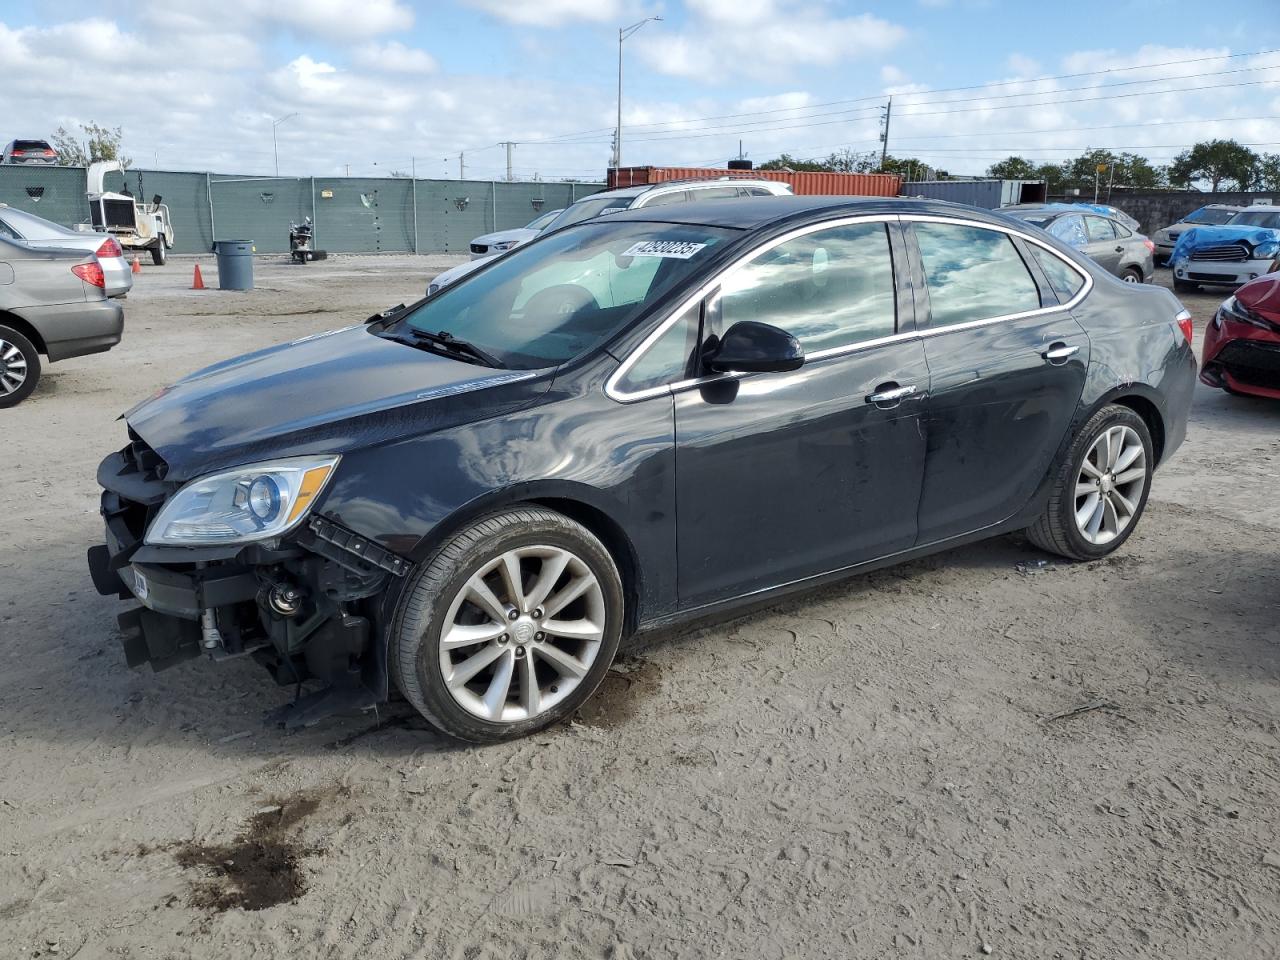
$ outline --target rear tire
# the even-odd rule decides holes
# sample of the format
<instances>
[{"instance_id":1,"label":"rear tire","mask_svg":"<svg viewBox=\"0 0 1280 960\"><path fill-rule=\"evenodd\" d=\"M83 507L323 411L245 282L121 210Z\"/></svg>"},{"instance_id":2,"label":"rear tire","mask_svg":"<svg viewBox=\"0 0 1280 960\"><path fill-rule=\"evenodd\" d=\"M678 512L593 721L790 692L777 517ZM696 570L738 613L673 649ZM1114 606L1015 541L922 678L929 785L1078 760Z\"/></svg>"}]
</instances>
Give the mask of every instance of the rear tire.
<instances>
[{"instance_id":1,"label":"rear tire","mask_svg":"<svg viewBox=\"0 0 1280 960\"><path fill-rule=\"evenodd\" d=\"M29 339L11 327L0 325L0 408L14 407L31 394L39 380L41 369L39 353Z\"/></svg>"},{"instance_id":2,"label":"rear tire","mask_svg":"<svg viewBox=\"0 0 1280 960\"><path fill-rule=\"evenodd\" d=\"M1130 267L1123 271L1120 278L1125 282L1130 283L1140 283L1144 282L1141 270L1135 267Z\"/></svg>"},{"instance_id":3,"label":"rear tire","mask_svg":"<svg viewBox=\"0 0 1280 960\"><path fill-rule=\"evenodd\" d=\"M572 714L595 691L615 657L624 623L624 594L616 564L602 543L582 525L556 512L528 505L487 516L456 536L414 574L397 604L389 628L389 657L392 679L410 703L439 730L456 738L477 743L498 742L527 735Z\"/></svg>"},{"instance_id":4,"label":"rear tire","mask_svg":"<svg viewBox=\"0 0 1280 960\"><path fill-rule=\"evenodd\" d=\"M165 240L162 236L155 247L151 247L151 254L154 265L163 266L167 261L167 245Z\"/></svg>"},{"instance_id":5,"label":"rear tire","mask_svg":"<svg viewBox=\"0 0 1280 960\"><path fill-rule=\"evenodd\" d=\"M1150 489L1154 462L1154 452L1150 432L1144 420L1128 407L1111 403L1094 414L1078 432L1053 481L1051 492L1040 519L1026 531L1028 538L1041 549L1075 560L1095 560L1114 552L1129 538L1143 513Z\"/></svg>"}]
</instances>

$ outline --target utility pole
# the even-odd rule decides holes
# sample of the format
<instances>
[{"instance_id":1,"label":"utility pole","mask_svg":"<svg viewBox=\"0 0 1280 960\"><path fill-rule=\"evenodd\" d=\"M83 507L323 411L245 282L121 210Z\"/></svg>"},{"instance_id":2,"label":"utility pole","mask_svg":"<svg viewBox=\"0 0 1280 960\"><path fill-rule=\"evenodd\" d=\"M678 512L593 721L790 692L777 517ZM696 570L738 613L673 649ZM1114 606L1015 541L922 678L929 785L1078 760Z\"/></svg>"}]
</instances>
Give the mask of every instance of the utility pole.
<instances>
[{"instance_id":1,"label":"utility pole","mask_svg":"<svg viewBox=\"0 0 1280 960\"><path fill-rule=\"evenodd\" d=\"M892 103L892 97L890 97L887 104L883 109L883 130L880 136L882 144L881 166L881 171L883 171L887 158L887 150L889 137Z\"/></svg>"},{"instance_id":2,"label":"utility pole","mask_svg":"<svg viewBox=\"0 0 1280 960\"><path fill-rule=\"evenodd\" d=\"M617 124L615 134L613 165L615 170L620 168L621 164L622 134L622 100L623 78L623 42L650 21L662 21L662 16L651 16L624 28L620 28L618 34L618 67L617 90Z\"/></svg>"},{"instance_id":3,"label":"utility pole","mask_svg":"<svg viewBox=\"0 0 1280 960\"><path fill-rule=\"evenodd\" d=\"M505 141L500 144L506 148L506 178L507 182L512 182L514 178L513 175L513 148L516 144L510 141Z\"/></svg>"},{"instance_id":4,"label":"utility pole","mask_svg":"<svg viewBox=\"0 0 1280 960\"><path fill-rule=\"evenodd\" d=\"M273 119L272 123L273 145L273 154L275 170L275 176L279 176L277 137L277 129L280 124L298 115L295 112L278 119Z\"/></svg>"},{"instance_id":5,"label":"utility pole","mask_svg":"<svg viewBox=\"0 0 1280 960\"><path fill-rule=\"evenodd\" d=\"M464 152L460 151L458 161L459 159L459 180L465 180L465 169Z\"/></svg>"}]
</instances>

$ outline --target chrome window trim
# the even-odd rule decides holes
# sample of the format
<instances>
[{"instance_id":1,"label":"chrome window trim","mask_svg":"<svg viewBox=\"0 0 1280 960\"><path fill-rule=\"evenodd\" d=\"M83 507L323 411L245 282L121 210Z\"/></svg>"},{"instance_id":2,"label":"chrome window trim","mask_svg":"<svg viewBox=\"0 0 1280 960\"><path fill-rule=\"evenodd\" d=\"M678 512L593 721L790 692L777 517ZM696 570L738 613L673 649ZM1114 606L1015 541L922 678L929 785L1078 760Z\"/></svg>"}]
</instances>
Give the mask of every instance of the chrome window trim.
<instances>
[{"instance_id":1,"label":"chrome window trim","mask_svg":"<svg viewBox=\"0 0 1280 960\"><path fill-rule=\"evenodd\" d=\"M1065 263L1082 277L1083 285L1068 302L1050 305L1027 311L935 328L927 327L805 354L805 362L818 361L914 339L924 339L946 333L971 329L1071 309L1080 303L1093 288L1094 280L1090 273L1063 256L1046 241L1018 228L1002 224L991 224L961 217L925 214L904 213L852 215L797 228L749 251L720 271L679 304L625 359L606 381L604 389L607 396L620 403L636 402L665 394L672 394L692 387L746 375L740 373L711 375L686 379L630 392L620 389L618 384L646 352L695 304L712 292L733 271L777 246L790 240L825 229L866 222L921 222L946 223L987 229L1017 237L1042 248Z\"/></svg>"}]
</instances>

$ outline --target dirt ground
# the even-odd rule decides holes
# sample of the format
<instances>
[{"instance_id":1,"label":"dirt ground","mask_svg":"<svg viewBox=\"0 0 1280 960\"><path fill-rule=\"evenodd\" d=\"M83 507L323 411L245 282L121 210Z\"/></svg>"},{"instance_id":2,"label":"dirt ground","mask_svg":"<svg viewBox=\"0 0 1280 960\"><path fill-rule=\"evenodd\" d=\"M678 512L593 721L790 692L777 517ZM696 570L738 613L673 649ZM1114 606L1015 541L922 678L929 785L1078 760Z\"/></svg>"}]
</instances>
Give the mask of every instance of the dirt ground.
<instances>
[{"instance_id":1,"label":"dirt ground","mask_svg":"<svg viewBox=\"0 0 1280 960\"><path fill-rule=\"evenodd\" d=\"M420 293L428 277L457 258L343 257L304 267L260 259L255 292L190 291L191 260L145 269L128 301L125 342L108 354L54 364L32 398L0 420L0 957L163 958L614 958L747 957L1276 958L1280 934L1280 666L1277 573L1280 406L1198 389L1188 441L1158 476L1143 524L1117 556L1095 564L1059 564L1012 536L851 580L742 619L632 648L578 720L513 745L471 750L436 737L403 708L327 723L294 736L261 725L262 713L290 699L253 663L192 661L160 675L126 669L114 623L125 603L96 596L84 565L85 547L100 541L95 464L126 440L118 413L176 377L222 357L351 322ZM1200 331L1219 297L1188 297Z\"/></svg>"}]
</instances>

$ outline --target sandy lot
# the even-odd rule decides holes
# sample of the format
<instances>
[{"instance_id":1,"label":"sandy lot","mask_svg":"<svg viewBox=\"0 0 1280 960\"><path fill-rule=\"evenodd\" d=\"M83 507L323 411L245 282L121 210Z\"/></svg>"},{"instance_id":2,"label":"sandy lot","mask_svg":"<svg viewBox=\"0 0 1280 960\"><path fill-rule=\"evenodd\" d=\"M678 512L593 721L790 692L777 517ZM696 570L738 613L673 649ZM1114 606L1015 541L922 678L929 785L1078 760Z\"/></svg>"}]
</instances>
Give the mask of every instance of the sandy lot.
<instances>
[{"instance_id":1,"label":"sandy lot","mask_svg":"<svg viewBox=\"0 0 1280 960\"><path fill-rule=\"evenodd\" d=\"M475 750L441 740L403 709L337 721L291 736L261 725L262 713L290 698L253 664L193 661L161 674L126 670L113 624L125 604L95 595L83 551L100 538L94 466L126 439L117 413L177 376L227 355L344 324L416 295L449 258L360 257L300 267L259 260L256 292L189 291L191 260L145 270L127 304L127 339L109 354L54 365L31 400L0 415L0 800L0 957L269 958L859 957L1164 958L1276 957L1280 935L1280 656L1277 573L1280 407L1199 388L1188 442L1159 474L1141 528L1117 556L1096 564L1058 564L1012 536L813 592L753 616L633 648L578 720L521 743ZM1201 329L1218 297L1188 298Z\"/></svg>"}]
</instances>

